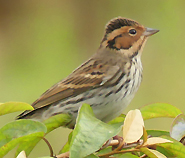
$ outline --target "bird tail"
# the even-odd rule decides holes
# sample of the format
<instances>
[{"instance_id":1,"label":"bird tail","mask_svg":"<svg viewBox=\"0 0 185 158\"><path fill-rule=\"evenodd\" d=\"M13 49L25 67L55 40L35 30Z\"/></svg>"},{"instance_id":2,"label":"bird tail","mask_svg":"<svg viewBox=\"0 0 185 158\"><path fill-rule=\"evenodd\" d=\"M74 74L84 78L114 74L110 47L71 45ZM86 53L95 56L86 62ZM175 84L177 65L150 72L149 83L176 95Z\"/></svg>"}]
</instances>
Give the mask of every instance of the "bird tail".
<instances>
[{"instance_id":1,"label":"bird tail","mask_svg":"<svg viewBox=\"0 0 185 158\"><path fill-rule=\"evenodd\" d=\"M27 110L22 113L16 117L16 120L23 119L30 119L38 121L45 123L44 124L48 122L49 122L51 125L53 121L53 125L56 126L56 121L58 125L58 126L69 127L67 128L73 129L74 127L75 122L73 121L77 119L75 119L69 114L57 114L53 116L52 116L49 118L44 119L42 116L43 109L41 107L40 109L30 110L32 111Z\"/></svg>"}]
</instances>

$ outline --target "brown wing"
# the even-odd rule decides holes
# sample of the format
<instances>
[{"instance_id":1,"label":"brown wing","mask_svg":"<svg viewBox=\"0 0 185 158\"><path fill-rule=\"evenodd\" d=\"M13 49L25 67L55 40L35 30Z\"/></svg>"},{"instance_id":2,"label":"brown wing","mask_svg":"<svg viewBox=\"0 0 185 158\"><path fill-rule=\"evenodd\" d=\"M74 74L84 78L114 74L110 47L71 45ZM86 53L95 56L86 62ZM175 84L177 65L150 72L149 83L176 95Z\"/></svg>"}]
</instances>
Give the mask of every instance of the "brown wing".
<instances>
[{"instance_id":1,"label":"brown wing","mask_svg":"<svg viewBox=\"0 0 185 158\"><path fill-rule=\"evenodd\" d=\"M64 100L82 93L93 88L101 86L106 83L118 72L119 68L118 66L112 66L110 69L110 66L102 64L100 61L95 61L91 59L87 62L77 69L70 75L65 79L61 81L49 89L37 100L31 105L36 109L49 105L56 102Z\"/></svg>"},{"instance_id":2,"label":"brown wing","mask_svg":"<svg viewBox=\"0 0 185 158\"><path fill-rule=\"evenodd\" d=\"M101 86L105 84L111 84L112 79L116 74L120 72L120 70L119 66L111 66L104 63L103 64L101 60L95 60L91 59L78 68L70 75L65 79L56 84L45 92L46 93L42 94L40 98L35 101L32 105L35 109L39 109L59 101L65 100L71 97L73 97L84 92L93 88ZM18 117L21 117L28 113L27 112L23 113Z\"/></svg>"}]
</instances>

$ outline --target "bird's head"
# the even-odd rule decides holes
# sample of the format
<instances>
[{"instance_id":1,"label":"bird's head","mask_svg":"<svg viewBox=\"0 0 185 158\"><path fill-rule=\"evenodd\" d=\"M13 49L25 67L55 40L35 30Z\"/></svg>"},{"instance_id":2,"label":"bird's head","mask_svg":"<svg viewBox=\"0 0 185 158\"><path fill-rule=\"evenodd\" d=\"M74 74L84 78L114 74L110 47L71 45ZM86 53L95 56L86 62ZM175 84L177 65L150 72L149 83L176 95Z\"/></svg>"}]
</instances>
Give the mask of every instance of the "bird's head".
<instances>
[{"instance_id":1,"label":"bird's head","mask_svg":"<svg viewBox=\"0 0 185 158\"><path fill-rule=\"evenodd\" d=\"M119 50L131 55L136 52L140 52L142 49L148 37L158 32L159 30L149 28L145 28L144 26L133 20L125 18L119 17L114 19L113 19L106 25L105 32L104 36L101 43L100 48L108 48L116 50Z\"/></svg>"}]
</instances>

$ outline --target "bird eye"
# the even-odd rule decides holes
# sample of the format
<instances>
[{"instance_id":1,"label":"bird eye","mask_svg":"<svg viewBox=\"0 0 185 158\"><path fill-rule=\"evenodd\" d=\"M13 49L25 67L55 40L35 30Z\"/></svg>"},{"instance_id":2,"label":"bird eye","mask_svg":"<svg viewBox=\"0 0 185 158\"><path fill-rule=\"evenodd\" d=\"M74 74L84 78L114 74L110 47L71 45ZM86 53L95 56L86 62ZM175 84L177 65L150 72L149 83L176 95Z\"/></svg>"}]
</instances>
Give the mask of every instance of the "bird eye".
<instances>
[{"instance_id":1,"label":"bird eye","mask_svg":"<svg viewBox=\"0 0 185 158\"><path fill-rule=\"evenodd\" d=\"M129 33L133 35L134 35L138 32L134 29L130 29L132 30L129 30Z\"/></svg>"}]
</instances>

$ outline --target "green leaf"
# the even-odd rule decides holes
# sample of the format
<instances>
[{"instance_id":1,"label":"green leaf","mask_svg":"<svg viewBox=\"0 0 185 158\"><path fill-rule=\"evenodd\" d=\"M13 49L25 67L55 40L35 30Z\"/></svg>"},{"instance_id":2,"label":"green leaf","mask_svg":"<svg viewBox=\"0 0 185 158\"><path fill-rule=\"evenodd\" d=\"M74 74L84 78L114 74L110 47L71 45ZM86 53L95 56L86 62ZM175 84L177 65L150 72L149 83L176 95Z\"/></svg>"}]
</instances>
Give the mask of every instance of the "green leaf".
<instances>
[{"instance_id":1,"label":"green leaf","mask_svg":"<svg viewBox=\"0 0 185 158\"><path fill-rule=\"evenodd\" d=\"M93 154L89 155L84 158L99 158L99 157Z\"/></svg>"},{"instance_id":2,"label":"green leaf","mask_svg":"<svg viewBox=\"0 0 185 158\"><path fill-rule=\"evenodd\" d=\"M65 153L65 152L69 151L71 141L73 133L73 131L69 134L68 139L68 141L67 142L60 151L59 154Z\"/></svg>"},{"instance_id":3,"label":"green leaf","mask_svg":"<svg viewBox=\"0 0 185 158\"><path fill-rule=\"evenodd\" d=\"M43 156L45 157L37 157L40 158L52 158L54 157L45 156L47 157Z\"/></svg>"},{"instance_id":4,"label":"green leaf","mask_svg":"<svg viewBox=\"0 0 185 158\"><path fill-rule=\"evenodd\" d=\"M54 116L48 119L43 122L47 128L47 132L44 133L46 134L57 128L66 124L66 123L70 122L71 119L69 115L65 114L61 114ZM16 155L21 151L24 149L25 150L27 155L31 154L30 153L36 145L42 138L43 137L32 137L30 142L30 140L26 141L24 138L24 141L22 141L18 148L16 152ZM66 147L67 149L67 146Z\"/></svg>"},{"instance_id":5,"label":"green leaf","mask_svg":"<svg viewBox=\"0 0 185 158\"><path fill-rule=\"evenodd\" d=\"M71 116L68 114L59 114L54 116L53 116L48 119L44 121L43 122L47 128L47 133L48 133L57 128L63 126L67 126L65 125L71 121Z\"/></svg>"},{"instance_id":6,"label":"green leaf","mask_svg":"<svg viewBox=\"0 0 185 158\"><path fill-rule=\"evenodd\" d=\"M108 146L107 148L102 149L99 151L98 151L97 155L100 155L105 154L111 152L112 152L112 146Z\"/></svg>"},{"instance_id":7,"label":"green leaf","mask_svg":"<svg viewBox=\"0 0 185 158\"><path fill-rule=\"evenodd\" d=\"M116 158L139 158L139 157L130 153L127 153L123 154L116 154Z\"/></svg>"},{"instance_id":8,"label":"green leaf","mask_svg":"<svg viewBox=\"0 0 185 158\"><path fill-rule=\"evenodd\" d=\"M45 134L40 135L36 136L38 135L29 135L29 139L24 138L23 142L22 140L18 147L16 153L16 155L19 155L17 154L21 152L20 151L24 150L26 153L26 155L29 155L30 153L36 145L42 138L44 135Z\"/></svg>"},{"instance_id":9,"label":"green leaf","mask_svg":"<svg viewBox=\"0 0 185 158\"><path fill-rule=\"evenodd\" d=\"M114 119L108 122L108 124L111 124L109 125L113 124L118 123L118 122L123 123L125 119L126 115L125 114L121 114L121 115Z\"/></svg>"},{"instance_id":10,"label":"green leaf","mask_svg":"<svg viewBox=\"0 0 185 158\"><path fill-rule=\"evenodd\" d=\"M164 117L169 117L174 118L178 115L182 113L179 109L172 105L165 103L155 103L153 104L147 105L142 107L140 110L142 114L144 120L153 118Z\"/></svg>"},{"instance_id":11,"label":"green leaf","mask_svg":"<svg viewBox=\"0 0 185 158\"><path fill-rule=\"evenodd\" d=\"M148 134L144 126L143 128L143 143L145 143L146 142L148 138Z\"/></svg>"},{"instance_id":12,"label":"green leaf","mask_svg":"<svg viewBox=\"0 0 185 158\"><path fill-rule=\"evenodd\" d=\"M163 136L161 137L172 141L173 141L173 143L169 143L159 144L157 146L163 147L165 150L173 156L180 157L178 158L183 157L181 158L185 157L185 146L183 144L172 138L167 136Z\"/></svg>"},{"instance_id":13,"label":"green leaf","mask_svg":"<svg viewBox=\"0 0 185 158\"><path fill-rule=\"evenodd\" d=\"M147 134L152 136L153 137L159 137L163 135L171 136L170 135L170 133L166 131L158 130L147 130Z\"/></svg>"},{"instance_id":14,"label":"green leaf","mask_svg":"<svg viewBox=\"0 0 185 158\"><path fill-rule=\"evenodd\" d=\"M3 115L14 112L26 110L33 110L34 108L30 105L26 103L20 102L6 102L8 103L4 103L0 104L0 116Z\"/></svg>"},{"instance_id":15,"label":"green leaf","mask_svg":"<svg viewBox=\"0 0 185 158\"><path fill-rule=\"evenodd\" d=\"M61 114L51 117L43 122L47 128L47 132L44 133L46 134L57 128L61 126L63 126L70 122L71 120L71 119L70 115L66 114ZM30 140L21 142L21 143L18 148L16 152L17 155L21 150L25 149L23 150L25 150L27 155L31 154L30 153L36 145L42 138L43 137L32 137L32 138L31 142Z\"/></svg>"},{"instance_id":16,"label":"green leaf","mask_svg":"<svg viewBox=\"0 0 185 158\"><path fill-rule=\"evenodd\" d=\"M140 148L140 151L147 155L148 157L153 158L158 158L155 154L150 151L147 147L142 147L144 148Z\"/></svg>"},{"instance_id":17,"label":"green leaf","mask_svg":"<svg viewBox=\"0 0 185 158\"><path fill-rule=\"evenodd\" d=\"M168 150L163 148L164 147L157 146L156 149L158 151L167 157L171 157L169 158L174 157L175 157L174 154L173 154L169 151Z\"/></svg>"},{"instance_id":18,"label":"green leaf","mask_svg":"<svg viewBox=\"0 0 185 158\"><path fill-rule=\"evenodd\" d=\"M82 158L98 150L106 141L120 132L122 123L117 123L110 125L107 124L99 120L94 116L92 108L91 109L90 105L85 104L84 103L80 109L77 119L77 121L73 134L70 146L70 158Z\"/></svg>"},{"instance_id":19,"label":"green leaf","mask_svg":"<svg viewBox=\"0 0 185 158\"><path fill-rule=\"evenodd\" d=\"M7 124L0 129L0 157L2 157L6 154L13 148L22 141L32 141L32 138L39 137L39 138L43 137L47 130L45 126L41 123L36 121L28 120L18 120ZM24 150L23 148L21 151Z\"/></svg>"}]
</instances>

